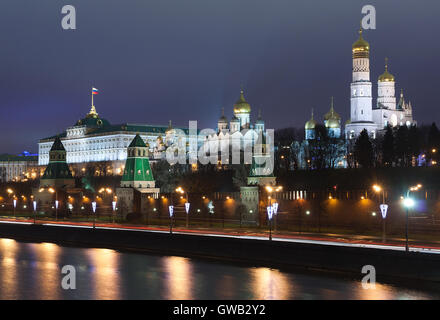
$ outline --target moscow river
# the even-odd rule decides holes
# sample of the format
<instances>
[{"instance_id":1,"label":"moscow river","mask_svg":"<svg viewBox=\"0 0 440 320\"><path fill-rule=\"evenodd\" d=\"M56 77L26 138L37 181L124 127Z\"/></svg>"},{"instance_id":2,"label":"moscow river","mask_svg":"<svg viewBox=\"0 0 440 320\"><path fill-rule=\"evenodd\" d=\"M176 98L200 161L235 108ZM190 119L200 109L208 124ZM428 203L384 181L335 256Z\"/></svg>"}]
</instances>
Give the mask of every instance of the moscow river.
<instances>
[{"instance_id":1,"label":"moscow river","mask_svg":"<svg viewBox=\"0 0 440 320\"><path fill-rule=\"evenodd\" d=\"M129 253L106 249L65 247L50 243L24 243L9 239L0 239L0 299L423 299L440 298L440 285L436 284L410 289L400 286L378 283L375 289L363 289L360 279L353 279L313 273L302 273L263 267L253 267L172 256L161 256ZM64 275L60 270L66 265L72 265L76 271L76 290L64 290L60 284Z\"/></svg>"}]
</instances>

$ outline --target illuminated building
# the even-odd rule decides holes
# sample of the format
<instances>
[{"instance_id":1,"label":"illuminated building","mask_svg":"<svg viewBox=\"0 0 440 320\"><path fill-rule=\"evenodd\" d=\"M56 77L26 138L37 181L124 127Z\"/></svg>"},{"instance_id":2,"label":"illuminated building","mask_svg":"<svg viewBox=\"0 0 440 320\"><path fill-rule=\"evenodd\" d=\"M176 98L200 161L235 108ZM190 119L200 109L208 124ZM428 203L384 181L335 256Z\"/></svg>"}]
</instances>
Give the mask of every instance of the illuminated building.
<instances>
[{"instance_id":1,"label":"illuminated building","mask_svg":"<svg viewBox=\"0 0 440 320\"><path fill-rule=\"evenodd\" d=\"M216 152L226 154L230 154L231 147L234 143L238 144L241 150L249 150L253 147L254 143L258 138L260 132L264 132L265 128L265 123L261 116L261 112L259 112L257 120L253 125L250 118L251 110L251 105L246 101L243 90L241 90L239 98L233 106L233 115L229 123L224 114L224 109L222 109L222 115L218 121L217 132L206 136L201 147L205 153L209 153ZM230 159L219 159L219 165L227 165L230 161Z\"/></svg>"},{"instance_id":2,"label":"illuminated building","mask_svg":"<svg viewBox=\"0 0 440 320\"><path fill-rule=\"evenodd\" d=\"M359 32L359 39L352 45L353 73L351 87L351 101L350 120L346 121L345 132L347 139L355 139L365 128L372 138L376 138L378 131L382 131L387 125L396 126L400 126L404 125L409 126L417 123L413 120L411 103L406 103L404 99L402 90L399 104L396 107L395 88L395 77L388 72L388 62L386 62L385 71L378 79L378 96L376 105L373 109L372 85L370 78L370 44L362 37L362 27Z\"/></svg>"},{"instance_id":3,"label":"illuminated building","mask_svg":"<svg viewBox=\"0 0 440 320\"><path fill-rule=\"evenodd\" d=\"M84 164L101 162L109 164L103 170L107 170L109 174L122 174L124 163L127 158L127 147L138 132L145 143L148 150L148 154L155 160L159 160L165 157L165 153L166 147L172 144L179 137L176 133L170 122L168 126L155 126L143 124L120 124L114 125L105 119L100 117L96 111L95 106L92 106L90 112L82 119L77 121L75 125L58 135L60 138L66 150L66 161L74 170L74 175L83 172L87 170ZM38 165L47 165L49 162L49 151L56 136L41 139L38 144L39 152ZM187 129L179 128L186 133Z\"/></svg>"},{"instance_id":4,"label":"illuminated building","mask_svg":"<svg viewBox=\"0 0 440 320\"><path fill-rule=\"evenodd\" d=\"M27 152L23 152L22 154L18 155L12 155L6 154L0 155L0 182L18 181L22 181L28 179L34 179L38 178L40 174L40 170L38 166L38 155L32 155Z\"/></svg>"}]
</instances>

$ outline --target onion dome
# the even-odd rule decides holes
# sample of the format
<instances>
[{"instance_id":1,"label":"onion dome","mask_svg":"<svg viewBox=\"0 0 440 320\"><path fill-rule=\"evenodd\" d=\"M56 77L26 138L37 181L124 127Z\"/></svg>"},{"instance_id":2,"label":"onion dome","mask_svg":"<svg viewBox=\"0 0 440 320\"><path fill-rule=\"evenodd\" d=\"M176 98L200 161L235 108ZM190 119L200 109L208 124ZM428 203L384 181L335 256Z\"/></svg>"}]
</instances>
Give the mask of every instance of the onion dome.
<instances>
[{"instance_id":1,"label":"onion dome","mask_svg":"<svg viewBox=\"0 0 440 320\"><path fill-rule=\"evenodd\" d=\"M311 118L310 120L306 122L305 126L305 130L311 130L315 129L316 124L317 124L315 120L314 119L313 109L312 108Z\"/></svg>"},{"instance_id":2,"label":"onion dome","mask_svg":"<svg viewBox=\"0 0 440 320\"><path fill-rule=\"evenodd\" d=\"M340 121L341 119L340 115L339 114L335 112L334 107L334 99L335 98L331 97L331 107L329 112L328 112L324 115L324 119L325 121L334 120Z\"/></svg>"},{"instance_id":3,"label":"onion dome","mask_svg":"<svg viewBox=\"0 0 440 320\"><path fill-rule=\"evenodd\" d=\"M394 82L395 80L394 76L388 72L388 60L386 57L385 72L381 75L379 76L378 81L381 82Z\"/></svg>"},{"instance_id":4,"label":"onion dome","mask_svg":"<svg viewBox=\"0 0 440 320\"><path fill-rule=\"evenodd\" d=\"M261 113L261 109L259 109L258 117L256 123L257 124L264 124L264 120L262 118Z\"/></svg>"},{"instance_id":5,"label":"onion dome","mask_svg":"<svg viewBox=\"0 0 440 320\"><path fill-rule=\"evenodd\" d=\"M110 123L105 119L100 118L98 113L96 112L96 108L92 104L90 112L86 115L86 117L77 121L75 125L78 126L96 127L100 128L101 127L105 127L110 125Z\"/></svg>"},{"instance_id":6,"label":"onion dome","mask_svg":"<svg viewBox=\"0 0 440 320\"><path fill-rule=\"evenodd\" d=\"M222 115L219 120L220 123L227 123L227 119L224 114L224 108L222 108Z\"/></svg>"},{"instance_id":7,"label":"onion dome","mask_svg":"<svg viewBox=\"0 0 440 320\"><path fill-rule=\"evenodd\" d=\"M251 107L244 97L244 92L242 89L240 93L240 97L238 100L234 105L234 112L235 114L246 113L250 113L251 111Z\"/></svg>"},{"instance_id":8,"label":"onion dome","mask_svg":"<svg viewBox=\"0 0 440 320\"><path fill-rule=\"evenodd\" d=\"M353 58L367 58L369 57L369 53L370 47L368 42L363 39L362 34L362 26L359 31L359 39L353 44L352 48Z\"/></svg>"}]
</instances>

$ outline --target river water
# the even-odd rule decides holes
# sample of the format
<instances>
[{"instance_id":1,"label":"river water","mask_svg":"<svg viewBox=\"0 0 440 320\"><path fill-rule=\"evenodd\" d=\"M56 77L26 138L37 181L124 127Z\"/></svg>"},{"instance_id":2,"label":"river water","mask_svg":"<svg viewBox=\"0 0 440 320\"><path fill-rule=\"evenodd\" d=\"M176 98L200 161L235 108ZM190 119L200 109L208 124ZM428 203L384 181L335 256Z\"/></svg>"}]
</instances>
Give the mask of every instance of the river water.
<instances>
[{"instance_id":1,"label":"river water","mask_svg":"<svg viewBox=\"0 0 440 320\"><path fill-rule=\"evenodd\" d=\"M129 253L106 249L64 247L50 243L24 243L9 239L0 239L0 299L423 299L440 298L440 285L411 289L400 286L377 283L375 289L362 289L361 281L313 273L307 274L263 267L253 267L193 259L174 256L160 256ZM76 271L76 290L66 290L62 288L61 283L64 276L60 270L66 265L72 265Z\"/></svg>"}]
</instances>

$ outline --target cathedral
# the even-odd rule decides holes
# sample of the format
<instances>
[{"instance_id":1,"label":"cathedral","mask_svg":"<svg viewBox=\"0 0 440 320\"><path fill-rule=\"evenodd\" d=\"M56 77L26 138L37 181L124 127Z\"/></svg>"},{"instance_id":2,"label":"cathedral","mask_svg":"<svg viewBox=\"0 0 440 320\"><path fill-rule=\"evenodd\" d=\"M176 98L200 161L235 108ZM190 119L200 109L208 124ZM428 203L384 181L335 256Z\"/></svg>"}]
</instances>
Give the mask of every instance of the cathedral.
<instances>
[{"instance_id":1,"label":"cathedral","mask_svg":"<svg viewBox=\"0 0 440 320\"><path fill-rule=\"evenodd\" d=\"M350 119L346 122L345 129L345 135L347 139L355 139L365 128L373 139L376 138L377 134L389 125L394 127L403 125L410 126L417 123L413 119L411 102L406 103L403 94L403 90L401 91L399 103L396 103L395 90L395 77L388 70L388 59L386 59L385 66L385 71L378 79L378 85L377 102L373 107L372 85L370 78L370 44L362 37L362 27L359 32L359 37L352 47L352 53L353 67L351 88Z\"/></svg>"},{"instance_id":2,"label":"cathedral","mask_svg":"<svg viewBox=\"0 0 440 320\"><path fill-rule=\"evenodd\" d=\"M265 130L265 124L261 116L261 112L259 112L258 118L254 124L251 123L251 105L246 101L243 90L241 90L239 98L233 106L233 116L229 122L224 113L224 109L222 109L222 114L218 122L216 132L206 136L202 147L204 152L207 153L229 154L231 146L235 143L240 146L241 151L251 151L257 140L259 135ZM226 165L230 162L230 158L219 159L218 164L221 165ZM244 162L251 165L252 158L246 159L245 157Z\"/></svg>"}]
</instances>

